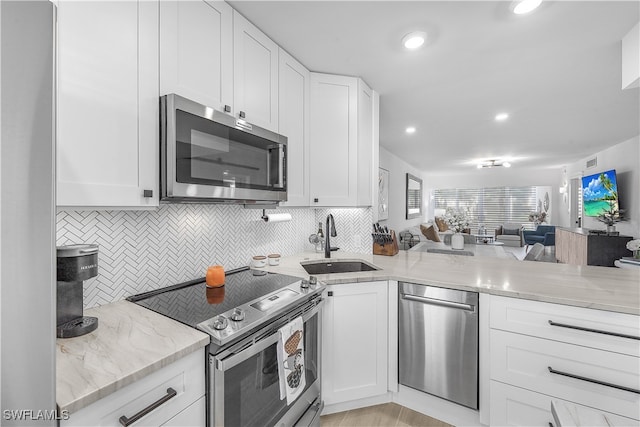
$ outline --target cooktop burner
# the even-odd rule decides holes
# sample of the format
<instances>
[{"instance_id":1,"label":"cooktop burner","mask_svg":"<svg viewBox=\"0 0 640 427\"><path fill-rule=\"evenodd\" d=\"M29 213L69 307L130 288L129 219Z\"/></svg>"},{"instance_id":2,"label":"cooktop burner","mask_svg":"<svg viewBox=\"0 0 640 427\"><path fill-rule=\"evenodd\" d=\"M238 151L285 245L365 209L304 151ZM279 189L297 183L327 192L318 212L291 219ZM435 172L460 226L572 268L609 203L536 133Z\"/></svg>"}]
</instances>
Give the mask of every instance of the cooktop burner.
<instances>
[{"instance_id":1,"label":"cooktop burner","mask_svg":"<svg viewBox=\"0 0 640 427\"><path fill-rule=\"evenodd\" d=\"M132 296L126 299L132 302L185 324L202 330L211 335L214 343L221 345L259 325L288 306L307 299L311 295L321 292L322 285L310 285L301 278L280 274L245 268L227 272L224 286L216 288L208 288L203 278Z\"/></svg>"}]
</instances>

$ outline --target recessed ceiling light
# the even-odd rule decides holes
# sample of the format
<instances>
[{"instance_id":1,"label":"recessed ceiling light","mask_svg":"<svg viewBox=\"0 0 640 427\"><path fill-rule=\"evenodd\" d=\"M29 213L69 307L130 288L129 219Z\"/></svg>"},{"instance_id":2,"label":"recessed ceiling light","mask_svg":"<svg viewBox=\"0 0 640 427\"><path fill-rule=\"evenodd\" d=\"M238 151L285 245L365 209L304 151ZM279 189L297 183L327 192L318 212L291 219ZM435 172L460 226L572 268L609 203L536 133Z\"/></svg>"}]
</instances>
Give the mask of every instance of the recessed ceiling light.
<instances>
[{"instance_id":1,"label":"recessed ceiling light","mask_svg":"<svg viewBox=\"0 0 640 427\"><path fill-rule=\"evenodd\" d=\"M405 48L413 50L418 48L424 44L427 36L425 32L417 31L408 34L403 37L402 43Z\"/></svg>"},{"instance_id":2,"label":"recessed ceiling light","mask_svg":"<svg viewBox=\"0 0 640 427\"><path fill-rule=\"evenodd\" d=\"M407 131L405 132L411 134L415 133L416 129L415 127L407 127L405 131Z\"/></svg>"},{"instance_id":3,"label":"recessed ceiling light","mask_svg":"<svg viewBox=\"0 0 640 427\"><path fill-rule=\"evenodd\" d=\"M505 113L500 113L496 115L495 118L496 121L502 121L506 120L509 116L509 114Z\"/></svg>"},{"instance_id":4,"label":"recessed ceiling light","mask_svg":"<svg viewBox=\"0 0 640 427\"><path fill-rule=\"evenodd\" d=\"M517 3L513 9L513 13L520 15L522 14L526 14L532 11L542 4L542 0L522 0Z\"/></svg>"},{"instance_id":5,"label":"recessed ceiling light","mask_svg":"<svg viewBox=\"0 0 640 427\"><path fill-rule=\"evenodd\" d=\"M502 166L507 168L511 167L511 164L510 163L505 161L505 162L502 163Z\"/></svg>"}]
</instances>

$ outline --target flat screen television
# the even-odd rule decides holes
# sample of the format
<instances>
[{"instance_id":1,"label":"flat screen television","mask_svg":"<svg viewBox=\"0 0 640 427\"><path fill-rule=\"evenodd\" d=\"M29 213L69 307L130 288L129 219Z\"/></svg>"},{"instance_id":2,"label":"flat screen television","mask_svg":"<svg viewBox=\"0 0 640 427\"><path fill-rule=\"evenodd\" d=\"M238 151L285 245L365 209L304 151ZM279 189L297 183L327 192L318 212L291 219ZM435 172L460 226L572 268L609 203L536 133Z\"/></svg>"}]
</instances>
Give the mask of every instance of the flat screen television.
<instances>
[{"instance_id":1,"label":"flat screen television","mask_svg":"<svg viewBox=\"0 0 640 427\"><path fill-rule=\"evenodd\" d=\"M605 212L619 209L618 198L617 178L615 169L584 177L582 177L583 212L585 216L596 217Z\"/></svg>"}]
</instances>

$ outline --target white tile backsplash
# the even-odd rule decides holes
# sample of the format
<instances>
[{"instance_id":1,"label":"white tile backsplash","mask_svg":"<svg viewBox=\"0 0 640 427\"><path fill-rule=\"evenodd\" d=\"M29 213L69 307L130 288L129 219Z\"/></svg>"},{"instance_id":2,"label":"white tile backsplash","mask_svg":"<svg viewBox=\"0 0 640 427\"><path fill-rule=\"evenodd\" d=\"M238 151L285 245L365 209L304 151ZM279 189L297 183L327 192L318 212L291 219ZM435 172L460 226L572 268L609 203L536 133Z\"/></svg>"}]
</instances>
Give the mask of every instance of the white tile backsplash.
<instances>
[{"instance_id":1,"label":"white tile backsplash","mask_svg":"<svg viewBox=\"0 0 640 427\"><path fill-rule=\"evenodd\" d=\"M371 253L371 239L370 235L372 212L370 208L356 209L277 209L278 213L290 212L292 220L288 222L266 223L261 219L262 211L235 205L167 204L153 211L58 211L57 216L57 246L75 243L95 243L99 245L99 276L84 282L84 307L88 308L120 300L131 295L202 277L209 265L222 264L227 270L247 265L252 255L275 253L287 255L314 249L308 241L309 235L317 231L318 222L324 222L328 213L332 213L335 218L338 235L332 242L332 246L338 246L345 252Z\"/></svg>"}]
</instances>

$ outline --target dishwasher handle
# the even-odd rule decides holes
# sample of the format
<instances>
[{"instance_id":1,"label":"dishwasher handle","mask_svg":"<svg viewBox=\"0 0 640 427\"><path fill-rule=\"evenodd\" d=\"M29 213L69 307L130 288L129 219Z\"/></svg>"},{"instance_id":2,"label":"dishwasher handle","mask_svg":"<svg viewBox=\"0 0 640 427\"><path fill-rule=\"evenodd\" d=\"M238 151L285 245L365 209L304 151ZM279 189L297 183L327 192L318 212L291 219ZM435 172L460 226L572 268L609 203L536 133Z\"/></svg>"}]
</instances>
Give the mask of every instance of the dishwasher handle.
<instances>
[{"instance_id":1,"label":"dishwasher handle","mask_svg":"<svg viewBox=\"0 0 640 427\"><path fill-rule=\"evenodd\" d=\"M439 306L449 308L457 309L474 312L476 307L475 305L468 304L442 300L408 294L401 294L401 298L407 300L426 304Z\"/></svg>"}]
</instances>

